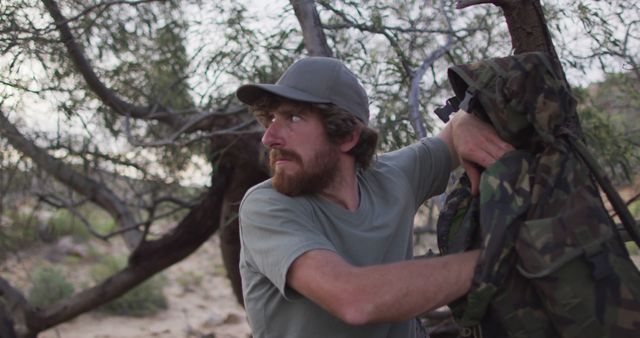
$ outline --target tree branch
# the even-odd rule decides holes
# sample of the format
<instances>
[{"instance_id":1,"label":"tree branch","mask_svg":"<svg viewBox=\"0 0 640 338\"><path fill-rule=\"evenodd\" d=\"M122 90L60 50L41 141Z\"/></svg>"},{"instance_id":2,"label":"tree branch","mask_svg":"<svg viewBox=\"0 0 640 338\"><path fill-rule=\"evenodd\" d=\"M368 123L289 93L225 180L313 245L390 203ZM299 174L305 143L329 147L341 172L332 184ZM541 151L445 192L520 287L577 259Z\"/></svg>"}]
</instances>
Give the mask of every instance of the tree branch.
<instances>
[{"instance_id":1,"label":"tree branch","mask_svg":"<svg viewBox=\"0 0 640 338\"><path fill-rule=\"evenodd\" d=\"M5 302L0 302L0 307L2 307L3 312L6 310L11 314L11 318L13 322L14 327L6 329L8 330L17 329L18 332L26 330L26 318L33 313L34 309L19 290L11 286L9 282L0 277L0 297L4 299ZM4 309L3 303L8 307L8 309Z\"/></svg>"},{"instance_id":2,"label":"tree branch","mask_svg":"<svg viewBox=\"0 0 640 338\"><path fill-rule=\"evenodd\" d=\"M135 105L124 100L111 90L103 83L95 72L91 64L85 55L82 48L77 42L68 24L69 20L61 12L55 0L42 0L50 15L53 19L60 36L60 40L64 45L73 63L91 90L99 97L101 101L114 110L119 115L142 119L151 119L159 121L168 125L176 129L183 129L183 126L190 125L185 131L190 132L198 130L211 130L215 124L224 127L231 123L226 119L219 119L225 115L219 114L210 114L203 112L192 118L182 118L163 105L157 104L146 106ZM193 123L193 120L198 120L198 123Z\"/></svg>"},{"instance_id":3,"label":"tree branch","mask_svg":"<svg viewBox=\"0 0 640 338\"><path fill-rule=\"evenodd\" d=\"M83 50L77 43L68 25L68 20L61 12L57 4L54 0L42 0L46 8L53 19L60 35L60 40L65 46L74 64L93 92L106 104L119 114L124 115L128 114L138 118L144 118L148 117L153 109L153 106L139 106L131 104L123 100L104 85L85 56ZM179 125L181 124L178 118L172 115L167 115L157 119L170 125ZM160 107L162 111L165 108Z\"/></svg>"},{"instance_id":4,"label":"tree branch","mask_svg":"<svg viewBox=\"0 0 640 338\"><path fill-rule=\"evenodd\" d=\"M160 147L168 145L176 145L176 142L181 135L193 130L195 125L199 124L204 119L208 119L213 115L222 116L219 114L209 114L202 116L196 116L185 124L172 134L163 139L151 142L145 142L136 140L132 134L130 126L130 118L128 115L125 121L125 132L129 143L135 146L152 147ZM208 138L218 135L233 133L243 133L240 130L257 123L254 118L237 125L221 130L212 131L177 144L179 146L185 146L197 140ZM247 131L252 133L255 131Z\"/></svg>"},{"instance_id":5,"label":"tree branch","mask_svg":"<svg viewBox=\"0 0 640 338\"><path fill-rule=\"evenodd\" d=\"M322 1L321 5L335 14L344 20L349 25L354 28L362 31L366 31L384 36L387 40L400 60L401 65L403 70L408 77L411 73L410 61L403 51L403 49L398 43L397 39L388 31L386 27L379 27L363 25L358 23L347 17L347 15L334 7L326 1Z\"/></svg>"},{"instance_id":6,"label":"tree branch","mask_svg":"<svg viewBox=\"0 0 640 338\"><path fill-rule=\"evenodd\" d=\"M120 0L110 0L96 3L87 7L78 14L73 17L65 19L66 20L56 23L59 24L66 23L74 21L86 15L94 10L98 8L104 8L109 7L115 5L123 4L130 5L134 6L139 4L163 1L161 0L140 0L136 1Z\"/></svg>"},{"instance_id":7,"label":"tree branch","mask_svg":"<svg viewBox=\"0 0 640 338\"><path fill-rule=\"evenodd\" d=\"M449 16L447 15L445 1L441 0L441 11L447 23L447 27L449 28L445 45L440 47L434 51L427 57L424 59L421 65L418 69L411 73L411 82L409 96L409 115L413 126L419 138L426 137L426 130L424 120L419 110L419 97L420 83L428 68L432 66L434 62L448 52L453 44L453 34L451 22Z\"/></svg>"},{"instance_id":8,"label":"tree branch","mask_svg":"<svg viewBox=\"0 0 640 338\"><path fill-rule=\"evenodd\" d=\"M83 291L43 309L27 313L26 320L28 330L25 335L34 335L55 325L71 319L80 314L115 299L160 271L185 258L196 250L219 228L223 197L232 176L232 171L229 166L221 165L217 174L212 177L212 186L198 206L192 210L179 224L174 231L157 240L143 242L130 257L128 264L125 268L92 288Z\"/></svg>"},{"instance_id":9,"label":"tree branch","mask_svg":"<svg viewBox=\"0 0 640 338\"><path fill-rule=\"evenodd\" d=\"M326 37L322 28L321 22L313 0L291 0L294 11L302 29L305 48L310 56L321 56L332 57L333 53L327 44Z\"/></svg>"},{"instance_id":10,"label":"tree branch","mask_svg":"<svg viewBox=\"0 0 640 338\"><path fill-rule=\"evenodd\" d=\"M456 4L456 8L458 9L462 9L476 5L485 4L493 4L500 7L506 7L518 4L516 4L518 0L459 0Z\"/></svg>"},{"instance_id":11,"label":"tree branch","mask_svg":"<svg viewBox=\"0 0 640 338\"><path fill-rule=\"evenodd\" d=\"M80 220L88 231L95 237L101 240L106 241L108 240L108 236L103 235L97 232L91 224L77 208L79 206L87 202L87 199L80 201L68 201L63 199L56 195L45 194L41 194L35 193L39 198L46 203L51 205L57 208L69 210L74 216Z\"/></svg>"},{"instance_id":12,"label":"tree branch","mask_svg":"<svg viewBox=\"0 0 640 338\"><path fill-rule=\"evenodd\" d=\"M119 197L106 186L99 182L74 170L61 160L55 158L26 138L19 131L6 117L2 111L0 111L0 134L17 150L21 152L30 158L41 168L61 182L68 186L75 191L85 196L108 212L115 219L120 228L129 228L137 223L132 212ZM136 247L141 240L141 233L135 229L131 229L122 235L131 250Z\"/></svg>"}]
</instances>

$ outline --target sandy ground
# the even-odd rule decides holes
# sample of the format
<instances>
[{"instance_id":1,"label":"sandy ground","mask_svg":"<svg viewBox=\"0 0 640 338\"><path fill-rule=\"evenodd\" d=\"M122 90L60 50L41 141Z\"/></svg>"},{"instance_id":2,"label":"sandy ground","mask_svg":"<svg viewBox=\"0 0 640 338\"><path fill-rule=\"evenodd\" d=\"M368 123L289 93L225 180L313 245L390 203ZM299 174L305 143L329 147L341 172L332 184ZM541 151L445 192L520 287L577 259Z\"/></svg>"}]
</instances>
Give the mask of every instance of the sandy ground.
<instances>
[{"instance_id":1,"label":"sandy ground","mask_svg":"<svg viewBox=\"0 0 640 338\"><path fill-rule=\"evenodd\" d=\"M82 315L68 322L59 325L40 334L39 338L120 338L167 337L246 338L250 336L250 329L246 321L243 308L236 302L225 274L218 246L218 237L214 236L196 252L183 261L164 271L167 281L164 292L168 299L169 308L153 316L141 318L114 316L94 311ZM20 258L2 264L0 274L7 276L11 272L10 280L16 281L23 280L29 269L42 260L41 256L47 254L45 249L35 254L22 254ZM70 276L75 279L82 279L80 271L69 271ZM76 270L83 270L82 266Z\"/></svg>"}]
</instances>

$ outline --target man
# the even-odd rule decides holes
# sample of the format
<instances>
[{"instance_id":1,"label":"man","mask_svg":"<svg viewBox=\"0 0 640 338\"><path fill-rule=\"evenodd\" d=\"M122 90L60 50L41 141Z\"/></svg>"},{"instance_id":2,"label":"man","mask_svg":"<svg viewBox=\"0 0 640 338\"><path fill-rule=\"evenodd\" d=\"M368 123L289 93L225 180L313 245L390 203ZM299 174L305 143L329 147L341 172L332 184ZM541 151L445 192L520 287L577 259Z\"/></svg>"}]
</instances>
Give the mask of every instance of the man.
<instances>
[{"instance_id":1,"label":"man","mask_svg":"<svg viewBox=\"0 0 640 338\"><path fill-rule=\"evenodd\" d=\"M250 189L245 196L240 207L240 226L242 245L240 266L246 310L254 336L279 338L298 337L416 337L416 316L454 300L469 291L478 251L432 259L412 260L412 233L413 219L418 208L426 199L444 191L450 171L459 164L459 156L466 164L465 169L474 170L475 164L487 166L512 148L497 137L491 128L466 113L457 113L436 138L427 138L400 150L374 157L377 135L368 126L369 112L367 95L354 74L335 58L309 57L294 63L275 84L255 84L240 86L237 97L248 105L266 129L262 141L270 150L270 164L274 177ZM478 173L471 175L475 187Z\"/></svg>"}]
</instances>

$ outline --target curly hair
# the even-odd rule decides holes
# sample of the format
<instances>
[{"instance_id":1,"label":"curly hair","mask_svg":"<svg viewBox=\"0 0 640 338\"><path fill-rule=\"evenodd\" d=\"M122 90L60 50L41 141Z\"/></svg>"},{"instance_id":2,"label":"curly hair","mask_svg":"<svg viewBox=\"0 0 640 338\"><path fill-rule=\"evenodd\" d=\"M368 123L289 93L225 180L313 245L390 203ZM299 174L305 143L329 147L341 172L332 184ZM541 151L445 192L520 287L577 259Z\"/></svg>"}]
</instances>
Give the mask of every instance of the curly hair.
<instances>
[{"instance_id":1,"label":"curly hair","mask_svg":"<svg viewBox=\"0 0 640 338\"><path fill-rule=\"evenodd\" d=\"M268 126L269 123L268 118L271 112L285 102L289 102L295 105L301 110L310 111L318 113L321 118L329 142L335 144L339 144L347 140L358 127L361 130L359 139L356 145L351 149L347 153L353 156L358 166L364 169L370 165L374 157L376 151L378 140L378 132L366 125L349 112L331 103L314 103L297 101L284 98L271 94L266 93L259 101L250 106L249 110L258 120L264 126Z\"/></svg>"}]
</instances>

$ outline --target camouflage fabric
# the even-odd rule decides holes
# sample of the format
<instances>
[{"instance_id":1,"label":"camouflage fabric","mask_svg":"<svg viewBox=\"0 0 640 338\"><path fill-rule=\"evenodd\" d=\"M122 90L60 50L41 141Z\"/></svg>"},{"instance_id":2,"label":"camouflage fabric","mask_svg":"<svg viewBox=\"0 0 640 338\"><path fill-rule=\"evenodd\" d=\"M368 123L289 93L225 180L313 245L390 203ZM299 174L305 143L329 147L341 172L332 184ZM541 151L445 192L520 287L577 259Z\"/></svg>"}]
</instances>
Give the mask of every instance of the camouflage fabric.
<instances>
[{"instance_id":1,"label":"camouflage fabric","mask_svg":"<svg viewBox=\"0 0 640 338\"><path fill-rule=\"evenodd\" d=\"M493 125L501 137L519 149L508 154L482 172L478 198L470 196L468 180L463 175L454 191L448 197L438 222L438 243L442 254L460 252L479 247L483 249L469 294L450 305L461 329L460 336L493 337L640 337L640 274L631 261L600 199L598 189L581 155L576 153L576 138L570 138L562 126L567 113L575 109L575 101L556 75L544 53L527 53L509 57L487 60L470 65L454 66L449 71L450 82L463 108Z\"/></svg>"}]
</instances>

